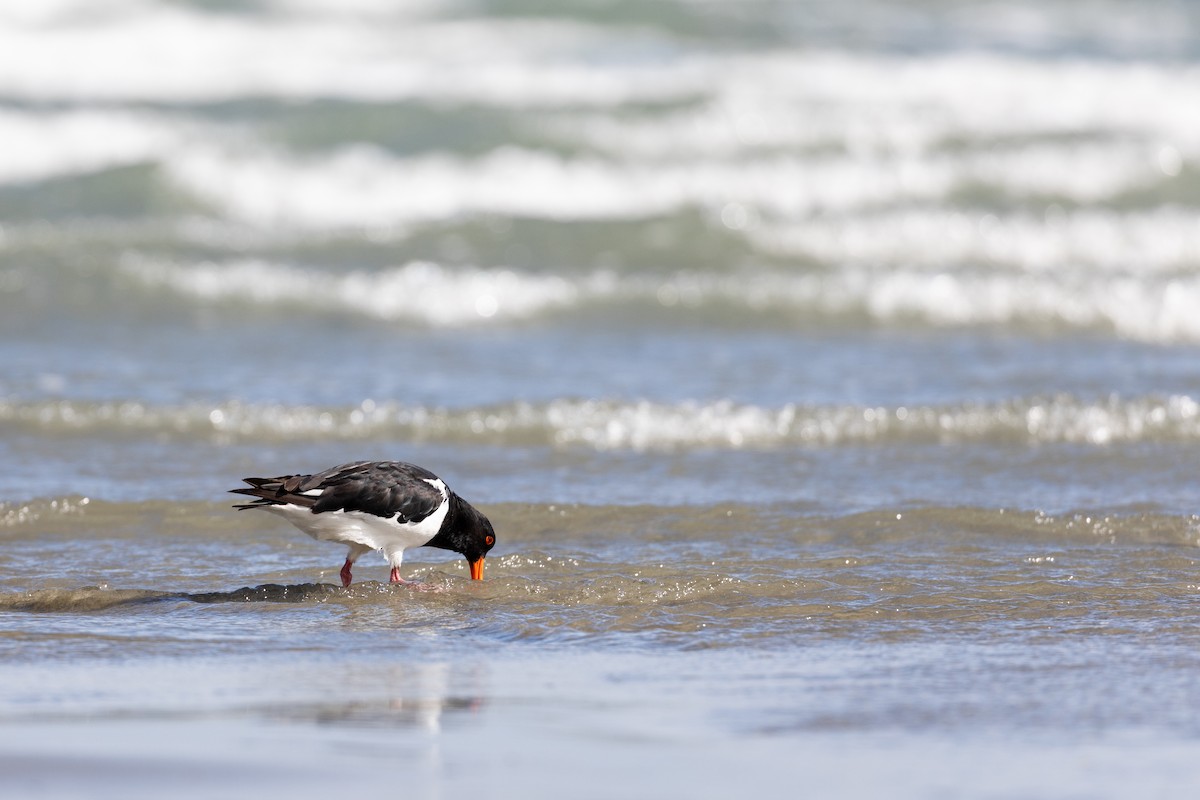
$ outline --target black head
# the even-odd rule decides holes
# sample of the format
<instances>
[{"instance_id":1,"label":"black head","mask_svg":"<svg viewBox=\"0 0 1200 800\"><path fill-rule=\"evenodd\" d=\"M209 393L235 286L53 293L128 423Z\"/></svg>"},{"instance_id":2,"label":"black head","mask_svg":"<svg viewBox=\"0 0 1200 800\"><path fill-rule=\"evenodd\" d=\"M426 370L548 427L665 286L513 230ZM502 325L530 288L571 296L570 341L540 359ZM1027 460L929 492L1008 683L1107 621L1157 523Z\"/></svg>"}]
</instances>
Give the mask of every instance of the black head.
<instances>
[{"instance_id":1,"label":"black head","mask_svg":"<svg viewBox=\"0 0 1200 800\"><path fill-rule=\"evenodd\" d=\"M451 494L451 510L442 529L427 545L455 551L463 555L469 562L472 580L482 580L484 558L494 545L496 540L494 529L487 517L457 495Z\"/></svg>"}]
</instances>

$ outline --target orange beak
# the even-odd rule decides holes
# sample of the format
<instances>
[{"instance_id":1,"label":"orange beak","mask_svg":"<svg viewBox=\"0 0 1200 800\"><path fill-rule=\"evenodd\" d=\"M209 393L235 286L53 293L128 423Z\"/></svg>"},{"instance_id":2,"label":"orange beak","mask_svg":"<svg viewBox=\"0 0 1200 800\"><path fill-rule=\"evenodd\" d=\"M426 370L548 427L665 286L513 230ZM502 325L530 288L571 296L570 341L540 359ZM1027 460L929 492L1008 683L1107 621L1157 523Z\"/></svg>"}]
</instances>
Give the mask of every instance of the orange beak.
<instances>
[{"instance_id":1,"label":"orange beak","mask_svg":"<svg viewBox=\"0 0 1200 800\"><path fill-rule=\"evenodd\" d=\"M481 557L477 560L469 562L471 579L474 580L483 580L484 557Z\"/></svg>"}]
</instances>

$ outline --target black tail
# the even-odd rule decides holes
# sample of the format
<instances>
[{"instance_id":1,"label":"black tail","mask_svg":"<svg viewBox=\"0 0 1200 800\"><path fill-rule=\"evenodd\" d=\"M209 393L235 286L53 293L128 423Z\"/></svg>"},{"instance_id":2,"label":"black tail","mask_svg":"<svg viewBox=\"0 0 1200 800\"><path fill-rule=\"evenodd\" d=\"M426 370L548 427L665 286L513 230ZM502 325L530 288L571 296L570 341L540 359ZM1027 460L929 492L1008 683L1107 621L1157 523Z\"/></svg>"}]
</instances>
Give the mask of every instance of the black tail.
<instances>
[{"instance_id":1,"label":"black tail","mask_svg":"<svg viewBox=\"0 0 1200 800\"><path fill-rule=\"evenodd\" d=\"M235 509L242 510L297 502L299 498L288 495L284 488L282 480L278 478L260 478L253 477L242 479L251 486L236 488L229 491L232 493L246 495L257 498L254 502L234 505Z\"/></svg>"}]
</instances>

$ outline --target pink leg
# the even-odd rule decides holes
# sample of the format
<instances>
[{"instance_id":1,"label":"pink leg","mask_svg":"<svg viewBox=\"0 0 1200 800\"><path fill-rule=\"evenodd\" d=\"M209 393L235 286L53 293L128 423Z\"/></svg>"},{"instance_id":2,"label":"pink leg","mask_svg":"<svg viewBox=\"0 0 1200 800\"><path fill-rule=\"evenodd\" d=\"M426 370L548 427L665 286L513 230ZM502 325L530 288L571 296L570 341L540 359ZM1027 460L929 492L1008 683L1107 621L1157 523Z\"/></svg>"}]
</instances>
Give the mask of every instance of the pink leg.
<instances>
[{"instance_id":1,"label":"pink leg","mask_svg":"<svg viewBox=\"0 0 1200 800\"><path fill-rule=\"evenodd\" d=\"M390 578L390 583L401 585L415 591L441 591L443 590L430 584L423 583L419 581L411 581L401 578L399 567L392 567Z\"/></svg>"},{"instance_id":2,"label":"pink leg","mask_svg":"<svg viewBox=\"0 0 1200 800\"><path fill-rule=\"evenodd\" d=\"M352 579L351 569L352 563L348 557L340 571L340 574L343 587L349 587Z\"/></svg>"}]
</instances>

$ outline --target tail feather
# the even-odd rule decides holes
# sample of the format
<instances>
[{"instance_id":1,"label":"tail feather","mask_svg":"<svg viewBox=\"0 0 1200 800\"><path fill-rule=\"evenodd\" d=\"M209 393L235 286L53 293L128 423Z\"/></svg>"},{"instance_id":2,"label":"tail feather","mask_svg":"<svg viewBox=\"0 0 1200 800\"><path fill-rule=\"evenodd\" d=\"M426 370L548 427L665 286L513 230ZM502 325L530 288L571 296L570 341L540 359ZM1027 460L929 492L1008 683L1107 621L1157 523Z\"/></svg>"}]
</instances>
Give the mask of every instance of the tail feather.
<instances>
[{"instance_id":1,"label":"tail feather","mask_svg":"<svg viewBox=\"0 0 1200 800\"><path fill-rule=\"evenodd\" d=\"M230 493L246 495L256 498L252 503L235 504L234 508L240 510L290 504L311 506L316 502L314 498L295 493L292 479L298 476L286 476L278 478L267 478L251 477L242 479L250 486L231 489Z\"/></svg>"}]
</instances>

